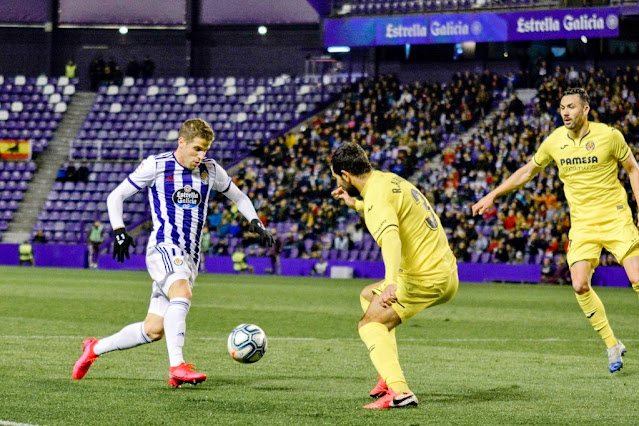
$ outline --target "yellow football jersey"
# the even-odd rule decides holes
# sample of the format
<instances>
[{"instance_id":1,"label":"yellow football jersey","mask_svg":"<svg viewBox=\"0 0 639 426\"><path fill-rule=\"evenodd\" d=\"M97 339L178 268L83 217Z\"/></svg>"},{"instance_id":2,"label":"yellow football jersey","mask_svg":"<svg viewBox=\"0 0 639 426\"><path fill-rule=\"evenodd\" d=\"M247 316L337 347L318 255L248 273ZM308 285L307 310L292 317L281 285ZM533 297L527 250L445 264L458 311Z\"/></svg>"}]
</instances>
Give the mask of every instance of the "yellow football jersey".
<instances>
[{"instance_id":1,"label":"yellow football jersey","mask_svg":"<svg viewBox=\"0 0 639 426\"><path fill-rule=\"evenodd\" d=\"M564 184L565 194L570 208L571 224L572 228L593 225L602 225L621 218L627 220L627 215L631 215L626 192L618 178L619 164L632 153L621 132L605 124L589 122L589 132L579 140L571 139L565 126L559 127L543 141L533 158L534 163L540 167L545 167L553 159L559 169L559 177Z\"/></svg>"},{"instance_id":2,"label":"yellow football jersey","mask_svg":"<svg viewBox=\"0 0 639 426\"><path fill-rule=\"evenodd\" d=\"M392 228L398 229L401 242L401 254L400 273L412 276L448 276L455 265L455 258L449 246L445 233L438 217L422 193L412 184L395 174L378 171L373 171L361 192L364 202L364 212L366 227L377 242L381 247L382 236Z\"/></svg>"}]
</instances>

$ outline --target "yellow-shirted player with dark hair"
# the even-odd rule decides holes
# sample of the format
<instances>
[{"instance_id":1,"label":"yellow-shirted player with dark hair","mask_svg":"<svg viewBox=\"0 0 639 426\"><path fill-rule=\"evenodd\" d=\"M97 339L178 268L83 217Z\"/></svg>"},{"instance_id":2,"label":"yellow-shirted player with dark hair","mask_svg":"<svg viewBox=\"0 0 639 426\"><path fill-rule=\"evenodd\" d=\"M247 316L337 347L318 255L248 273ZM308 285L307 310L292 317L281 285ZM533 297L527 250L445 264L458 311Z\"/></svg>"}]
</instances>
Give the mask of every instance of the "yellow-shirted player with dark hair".
<instances>
[{"instance_id":1,"label":"yellow-shirted player with dark hair","mask_svg":"<svg viewBox=\"0 0 639 426\"><path fill-rule=\"evenodd\" d=\"M639 232L633 221L626 192L618 177L620 162L628 174L635 200L639 201L639 167L632 152L619 131L605 124L588 121L589 99L586 91L579 87L565 91L560 102L560 111L564 124L545 139L531 161L521 168L472 207L473 214L481 214L493 203L495 198L523 185L541 171L552 161L556 162L570 209L571 223L568 257L573 287L580 306L593 327L601 336L607 347L609 370L612 373L621 369L626 348L615 336L608 322L603 304L590 285L592 275L599 262L602 246L611 252L624 267L635 291L639 293Z\"/></svg>"},{"instance_id":2,"label":"yellow-shirted player with dark hair","mask_svg":"<svg viewBox=\"0 0 639 426\"><path fill-rule=\"evenodd\" d=\"M360 300L365 313L358 325L360 337L367 346L372 361L380 376L377 384L370 394L376 401L363 407L372 409L395 408L417 405L418 400L408 386L399 363L394 328L428 307L447 302L456 294L459 282L456 262L439 219L422 193L408 181L394 174L373 170L364 150L357 144L345 143L336 150L331 161L332 173L339 187L331 193L335 199L341 199L350 207L364 214L366 226L381 248L385 269L385 280L364 287ZM355 199L360 194L364 201Z\"/></svg>"}]
</instances>

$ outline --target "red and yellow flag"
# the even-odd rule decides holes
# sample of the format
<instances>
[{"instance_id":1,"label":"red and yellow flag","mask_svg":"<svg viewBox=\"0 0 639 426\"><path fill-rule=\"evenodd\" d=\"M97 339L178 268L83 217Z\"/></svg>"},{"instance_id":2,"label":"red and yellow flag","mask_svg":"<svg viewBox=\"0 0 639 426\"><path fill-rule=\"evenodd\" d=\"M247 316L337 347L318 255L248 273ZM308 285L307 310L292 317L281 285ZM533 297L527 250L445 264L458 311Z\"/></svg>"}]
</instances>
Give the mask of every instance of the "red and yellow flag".
<instances>
[{"instance_id":1,"label":"red and yellow flag","mask_svg":"<svg viewBox=\"0 0 639 426\"><path fill-rule=\"evenodd\" d=\"M31 159L32 149L30 140L0 140L0 160L19 161L26 161Z\"/></svg>"}]
</instances>

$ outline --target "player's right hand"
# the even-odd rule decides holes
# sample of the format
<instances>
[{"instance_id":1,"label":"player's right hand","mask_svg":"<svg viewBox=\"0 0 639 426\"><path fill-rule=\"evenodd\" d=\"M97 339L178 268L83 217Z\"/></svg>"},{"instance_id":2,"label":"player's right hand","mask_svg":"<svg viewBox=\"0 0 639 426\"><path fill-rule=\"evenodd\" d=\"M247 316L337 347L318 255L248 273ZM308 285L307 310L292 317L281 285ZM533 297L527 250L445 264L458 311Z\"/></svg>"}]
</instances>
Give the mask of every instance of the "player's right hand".
<instances>
[{"instance_id":1,"label":"player's right hand","mask_svg":"<svg viewBox=\"0 0 639 426\"><path fill-rule=\"evenodd\" d=\"M130 259L129 250L130 246L136 247L136 244L134 240L131 235L126 232L125 228L119 228L114 231L114 238L113 255L113 259L116 259L119 263L123 263L125 259Z\"/></svg>"},{"instance_id":2,"label":"player's right hand","mask_svg":"<svg viewBox=\"0 0 639 426\"><path fill-rule=\"evenodd\" d=\"M348 207L353 208L354 210L355 207L356 199L350 196L347 192L347 191L340 187L338 187L338 188L332 191L331 194L332 195L334 199L342 199Z\"/></svg>"},{"instance_id":3,"label":"player's right hand","mask_svg":"<svg viewBox=\"0 0 639 426\"><path fill-rule=\"evenodd\" d=\"M489 208L493 205L494 201L494 200L491 196L487 195L486 195L476 203L472 206L472 210L473 216L475 215L482 214Z\"/></svg>"}]
</instances>

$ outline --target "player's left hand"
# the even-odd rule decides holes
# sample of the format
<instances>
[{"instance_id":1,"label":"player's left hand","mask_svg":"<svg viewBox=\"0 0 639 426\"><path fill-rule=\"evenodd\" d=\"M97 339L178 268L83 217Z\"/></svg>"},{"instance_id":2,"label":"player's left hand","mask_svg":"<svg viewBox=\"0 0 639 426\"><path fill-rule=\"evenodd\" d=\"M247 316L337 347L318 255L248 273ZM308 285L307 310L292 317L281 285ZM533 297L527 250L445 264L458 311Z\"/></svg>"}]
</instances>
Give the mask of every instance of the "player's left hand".
<instances>
[{"instance_id":1,"label":"player's left hand","mask_svg":"<svg viewBox=\"0 0 639 426\"><path fill-rule=\"evenodd\" d=\"M398 301L396 293L397 288L397 284L390 284L385 287L380 296L380 302L381 306L385 308L390 307L394 303Z\"/></svg>"},{"instance_id":2,"label":"player's left hand","mask_svg":"<svg viewBox=\"0 0 639 426\"><path fill-rule=\"evenodd\" d=\"M267 230L259 219L252 219L250 227L250 231L258 234L259 239L261 244L270 247L274 245L274 238L272 234Z\"/></svg>"}]
</instances>

